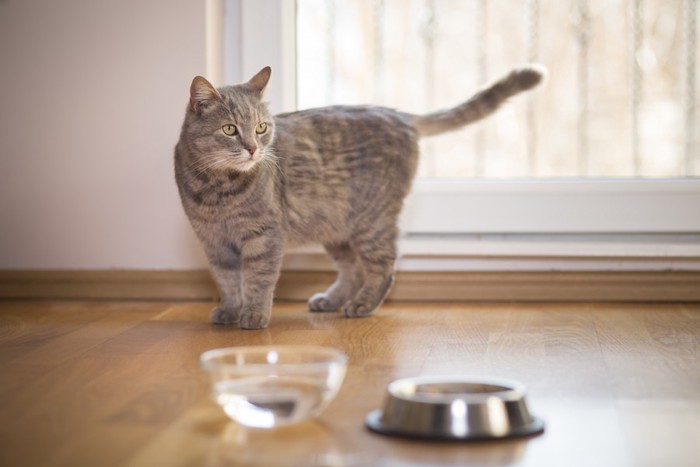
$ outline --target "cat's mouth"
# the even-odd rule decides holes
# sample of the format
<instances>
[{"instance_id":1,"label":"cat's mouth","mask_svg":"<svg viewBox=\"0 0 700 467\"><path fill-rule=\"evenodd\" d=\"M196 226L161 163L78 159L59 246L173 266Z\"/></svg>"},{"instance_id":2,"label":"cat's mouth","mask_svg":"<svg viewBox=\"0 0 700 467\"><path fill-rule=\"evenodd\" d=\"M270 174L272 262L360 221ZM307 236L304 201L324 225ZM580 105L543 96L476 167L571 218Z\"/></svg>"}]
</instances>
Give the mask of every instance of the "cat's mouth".
<instances>
[{"instance_id":1,"label":"cat's mouth","mask_svg":"<svg viewBox=\"0 0 700 467\"><path fill-rule=\"evenodd\" d=\"M237 161L237 169L242 172L246 172L252 169L262 158L262 156L259 151L251 155L249 153L245 152L241 154Z\"/></svg>"},{"instance_id":2,"label":"cat's mouth","mask_svg":"<svg viewBox=\"0 0 700 467\"><path fill-rule=\"evenodd\" d=\"M242 172L246 172L253 168L257 163L257 161L252 159L248 160L239 164L238 165L237 169Z\"/></svg>"}]
</instances>

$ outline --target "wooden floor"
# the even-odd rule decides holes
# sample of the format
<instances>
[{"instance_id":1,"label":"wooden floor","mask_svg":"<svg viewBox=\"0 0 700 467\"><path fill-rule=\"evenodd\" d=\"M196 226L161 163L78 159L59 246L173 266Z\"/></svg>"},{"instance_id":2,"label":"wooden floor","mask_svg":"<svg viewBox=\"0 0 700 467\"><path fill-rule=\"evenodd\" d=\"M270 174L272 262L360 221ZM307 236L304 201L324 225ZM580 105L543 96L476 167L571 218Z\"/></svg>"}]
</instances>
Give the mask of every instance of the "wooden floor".
<instances>
[{"instance_id":1,"label":"wooden floor","mask_svg":"<svg viewBox=\"0 0 700 467\"><path fill-rule=\"evenodd\" d=\"M247 331L207 324L206 318L212 303L110 302L50 302L0 301L0 466L138 466L157 467L245 465L275 466L352 465L385 466L471 465L568 466L636 466L665 467L700 466L700 304L386 304L375 317L347 321L338 314L309 314L302 303L276 304L269 330ZM342 349L350 355L350 367L340 394L318 420L274 432L246 430L228 421L210 399L196 359L203 350L224 346L291 343L327 345ZM386 384L399 377L436 374L496 376L518 380L528 386L530 411L546 420L546 433L533 438L485 443L430 443L382 437L363 428L364 415L381 405Z\"/></svg>"}]
</instances>

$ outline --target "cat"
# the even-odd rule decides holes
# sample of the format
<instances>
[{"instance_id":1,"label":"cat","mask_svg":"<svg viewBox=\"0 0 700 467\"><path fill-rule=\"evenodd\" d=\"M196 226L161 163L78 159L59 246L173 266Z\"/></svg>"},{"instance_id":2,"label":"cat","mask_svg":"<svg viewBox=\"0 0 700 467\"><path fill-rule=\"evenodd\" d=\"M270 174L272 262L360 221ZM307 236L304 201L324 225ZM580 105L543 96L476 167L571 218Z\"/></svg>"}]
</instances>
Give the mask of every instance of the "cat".
<instances>
[{"instance_id":1,"label":"cat","mask_svg":"<svg viewBox=\"0 0 700 467\"><path fill-rule=\"evenodd\" d=\"M216 88L203 77L195 76L190 87L190 97L174 158L177 185L184 209L207 255L212 275L221 291L221 301L211 312L210 321L221 324L237 324L243 329L259 329L269 326L273 297L285 246L313 242L322 244L338 266L337 280L324 292L310 297L308 307L315 312L343 310L348 318L368 316L381 305L393 284L398 232L397 221L416 172L419 138L455 130L492 114L508 98L539 85L546 71L537 65L514 70L456 107L420 116L378 106L336 106L272 115L262 97L272 72L267 66L243 84Z\"/></svg>"}]
</instances>

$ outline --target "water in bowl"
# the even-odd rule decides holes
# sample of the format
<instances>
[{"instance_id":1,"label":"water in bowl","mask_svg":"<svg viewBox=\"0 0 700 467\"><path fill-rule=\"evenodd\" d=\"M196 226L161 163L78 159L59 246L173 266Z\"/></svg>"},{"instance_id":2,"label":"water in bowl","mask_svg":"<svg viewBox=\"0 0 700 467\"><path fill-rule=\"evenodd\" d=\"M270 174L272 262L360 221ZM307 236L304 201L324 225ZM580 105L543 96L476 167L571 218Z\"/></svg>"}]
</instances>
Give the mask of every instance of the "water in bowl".
<instances>
[{"instance_id":1,"label":"water in bowl","mask_svg":"<svg viewBox=\"0 0 700 467\"><path fill-rule=\"evenodd\" d=\"M330 397L329 391L323 379L277 376L279 377L257 377L220 381L214 384L214 397L223 408L227 415L242 425L258 428L270 428L295 423L319 412L323 407Z\"/></svg>"}]
</instances>

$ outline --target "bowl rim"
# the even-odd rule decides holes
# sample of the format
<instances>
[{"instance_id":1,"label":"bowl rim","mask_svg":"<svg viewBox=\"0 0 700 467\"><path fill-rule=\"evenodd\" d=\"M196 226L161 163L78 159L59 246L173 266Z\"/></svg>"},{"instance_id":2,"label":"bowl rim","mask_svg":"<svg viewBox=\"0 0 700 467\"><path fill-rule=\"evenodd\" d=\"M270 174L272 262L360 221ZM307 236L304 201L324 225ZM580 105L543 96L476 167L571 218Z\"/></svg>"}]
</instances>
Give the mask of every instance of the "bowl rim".
<instances>
[{"instance_id":1,"label":"bowl rim","mask_svg":"<svg viewBox=\"0 0 700 467\"><path fill-rule=\"evenodd\" d=\"M327 368L329 364L334 363L346 365L348 361L348 355L341 350L330 346L312 345L303 345L252 345L221 347L207 350L201 353L199 357L200 367L207 371L243 369L247 371L264 370L269 371L270 368L295 368L304 371L315 371ZM321 354L327 358L323 361L296 363L216 363L212 360L222 356L242 353L265 352L312 352Z\"/></svg>"},{"instance_id":2,"label":"bowl rim","mask_svg":"<svg viewBox=\"0 0 700 467\"><path fill-rule=\"evenodd\" d=\"M397 379L387 385L387 395L395 399L415 403L440 404L450 404L456 400L462 400L468 403L481 403L487 399L494 397L504 401L516 401L525 398L527 392L525 385L516 381L502 378L459 376L420 376ZM409 395L402 391L406 386L433 385L466 384L502 387L503 390L483 392L430 393L430 394L415 392Z\"/></svg>"}]
</instances>

